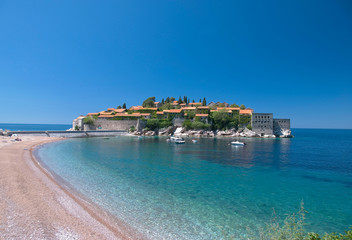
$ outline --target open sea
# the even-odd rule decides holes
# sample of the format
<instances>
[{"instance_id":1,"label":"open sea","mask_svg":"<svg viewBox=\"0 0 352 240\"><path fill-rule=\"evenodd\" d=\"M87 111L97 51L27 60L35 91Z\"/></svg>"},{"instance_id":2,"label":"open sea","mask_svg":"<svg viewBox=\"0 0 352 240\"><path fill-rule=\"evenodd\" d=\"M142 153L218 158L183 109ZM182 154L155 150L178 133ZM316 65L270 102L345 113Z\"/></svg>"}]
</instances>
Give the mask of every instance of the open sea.
<instances>
[{"instance_id":1,"label":"open sea","mask_svg":"<svg viewBox=\"0 0 352 240\"><path fill-rule=\"evenodd\" d=\"M57 130L64 131L71 128L72 126L73 125L63 124L22 124L4 123L0 123L0 129L14 131L44 131Z\"/></svg>"},{"instance_id":2,"label":"open sea","mask_svg":"<svg viewBox=\"0 0 352 240\"><path fill-rule=\"evenodd\" d=\"M166 137L136 137L122 136L106 138L90 138L70 139L46 145L35 152L44 164L70 186L90 200L126 223L149 239L220 239L232 236L236 238L245 237L263 227L273 218L273 214L282 219L290 214L298 211L302 200L307 211L306 230L320 233L329 232L342 232L352 226L352 130L293 129L294 139L268 139L250 138L240 139L248 144L240 148L229 145L232 139L199 139L197 143L192 143L190 139L186 139L186 144L182 145L166 142Z\"/></svg>"}]
</instances>

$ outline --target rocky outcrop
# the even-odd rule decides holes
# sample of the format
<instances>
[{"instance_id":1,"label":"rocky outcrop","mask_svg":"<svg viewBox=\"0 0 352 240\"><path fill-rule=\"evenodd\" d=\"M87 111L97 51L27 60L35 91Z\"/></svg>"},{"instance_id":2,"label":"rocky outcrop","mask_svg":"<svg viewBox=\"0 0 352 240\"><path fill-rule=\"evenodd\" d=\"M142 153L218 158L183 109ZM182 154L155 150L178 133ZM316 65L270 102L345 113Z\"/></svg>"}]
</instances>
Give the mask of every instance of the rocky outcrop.
<instances>
[{"instance_id":1,"label":"rocky outcrop","mask_svg":"<svg viewBox=\"0 0 352 240\"><path fill-rule=\"evenodd\" d=\"M172 126L167 127L169 128L164 128L160 129L158 135L161 136L169 136L173 134L176 129L176 127Z\"/></svg>"},{"instance_id":2,"label":"rocky outcrop","mask_svg":"<svg viewBox=\"0 0 352 240\"><path fill-rule=\"evenodd\" d=\"M274 131L275 137L286 138L291 138L293 137L291 133L291 130L290 129L282 128L278 128L280 129L276 129L275 133Z\"/></svg>"}]
</instances>

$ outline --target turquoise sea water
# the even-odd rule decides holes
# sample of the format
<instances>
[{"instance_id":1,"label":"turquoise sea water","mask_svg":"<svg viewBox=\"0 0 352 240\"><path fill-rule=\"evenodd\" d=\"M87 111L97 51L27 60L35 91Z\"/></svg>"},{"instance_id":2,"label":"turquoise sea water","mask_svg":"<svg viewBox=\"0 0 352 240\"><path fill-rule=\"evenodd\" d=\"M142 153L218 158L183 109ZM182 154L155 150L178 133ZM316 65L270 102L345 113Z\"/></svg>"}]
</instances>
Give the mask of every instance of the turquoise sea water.
<instances>
[{"instance_id":1,"label":"turquoise sea water","mask_svg":"<svg viewBox=\"0 0 352 240\"><path fill-rule=\"evenodd\" d=\"M4 123L0 123L0 129L6 130L17 131L44 131L49 130L66 130L72 127L72 125L64 124L20 124Z\"/></svg>"},{"instance_id":2,"label":"turquoise sea water","mask_svg":"<svg viewBox=\"0 0 352 240\"><path fill-rule=\"evenodd\" d=\"M47 145L36 152L44 164L86 197L151 239L218 239L228 235L240 237L263 226L271 220L274 209L277 216L284 218L287 214L295 212L299 209L299 204L303 199L307 212L307 230L321 233L334 231L342 232L352 225L352 130L323 130L293 129L294 139L242 139L248 144L242 148L229 145L231 139L202 139L193 144L189 138L184 146L166 142L166 138L150 137L141 138L124 136L109 138L72 139Z\"/></svg>"}]
</instances>

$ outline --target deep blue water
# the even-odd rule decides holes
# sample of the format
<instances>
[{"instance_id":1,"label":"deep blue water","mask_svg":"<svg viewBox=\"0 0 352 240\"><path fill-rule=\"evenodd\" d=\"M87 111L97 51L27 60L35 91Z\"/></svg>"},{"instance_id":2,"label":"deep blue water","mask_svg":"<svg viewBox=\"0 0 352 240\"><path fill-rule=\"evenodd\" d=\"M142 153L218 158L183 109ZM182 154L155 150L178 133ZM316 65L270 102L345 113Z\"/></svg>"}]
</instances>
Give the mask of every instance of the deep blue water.
<instances>
[{"instance_id":1,"label":"deep blue water","mask_svg":"<svg viewBox=\"0 0 352 240\"><path fill-rule=\"evenodd\" d=\"M38 155L48 167L89 199L152 239L218 239L228 235L245 236L250 228L253 232L270 221L274 210L277 216L283 218L288 214L295 212L299 209L299 204L303 199L307 212L307 230L321 233L334 231L342 232L352 225L352 130L327 130L293 129L294 139L242 139L248 144L242 148L229 145L231 139L201 139L196 143L192 143L189 138L184 146L166 142L166 138L148 137L142 138L121 136L110 138L96 138L72 139L47 145L37 151Z\"/></svg>"},{"instance_id":2,"label":"deep blue water","mask_svg":"<svg viewBox=\"0 0 352 240\"><path fill-rule=\"evenodd\" d=\"M72 127L72 125L64 124L16 124L4 123L0 123L0 129L6 130L17 131L33 131L60 130L66 130Z\"/></svg>"}]
</instances>

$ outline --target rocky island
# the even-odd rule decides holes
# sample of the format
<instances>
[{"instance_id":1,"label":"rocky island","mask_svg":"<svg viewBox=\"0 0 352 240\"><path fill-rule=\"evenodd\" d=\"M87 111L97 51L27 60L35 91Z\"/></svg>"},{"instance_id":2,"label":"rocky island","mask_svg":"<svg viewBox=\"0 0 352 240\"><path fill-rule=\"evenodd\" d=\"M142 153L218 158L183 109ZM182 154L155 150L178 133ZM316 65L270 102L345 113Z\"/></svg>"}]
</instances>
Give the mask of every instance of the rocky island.
<instances>
[{"instance_id":1,"label":"rocky island","mask_svg":"<svg viewBox=\"0 0 352 240\"><path fill-rule=\"evenodd\" d=\"M160 102L155 101L155 97L151 97L145 100L141 106L133 106L127 109L126 104L98 112L82 115L73 120L72 130L124 130L134 135L158 136L168 136L173 135L187 137L261 137L267 138L276 137L282 137L287 138L292 137L290 127L290 119L279 119L273 118L273 113L255 113L252 108L247 108L243 105L214 102L207 103L205 98L199 100L199 102L191 101L186 96L177 100L172 97L168 97Z\"/></svg>"}]
</instances>

